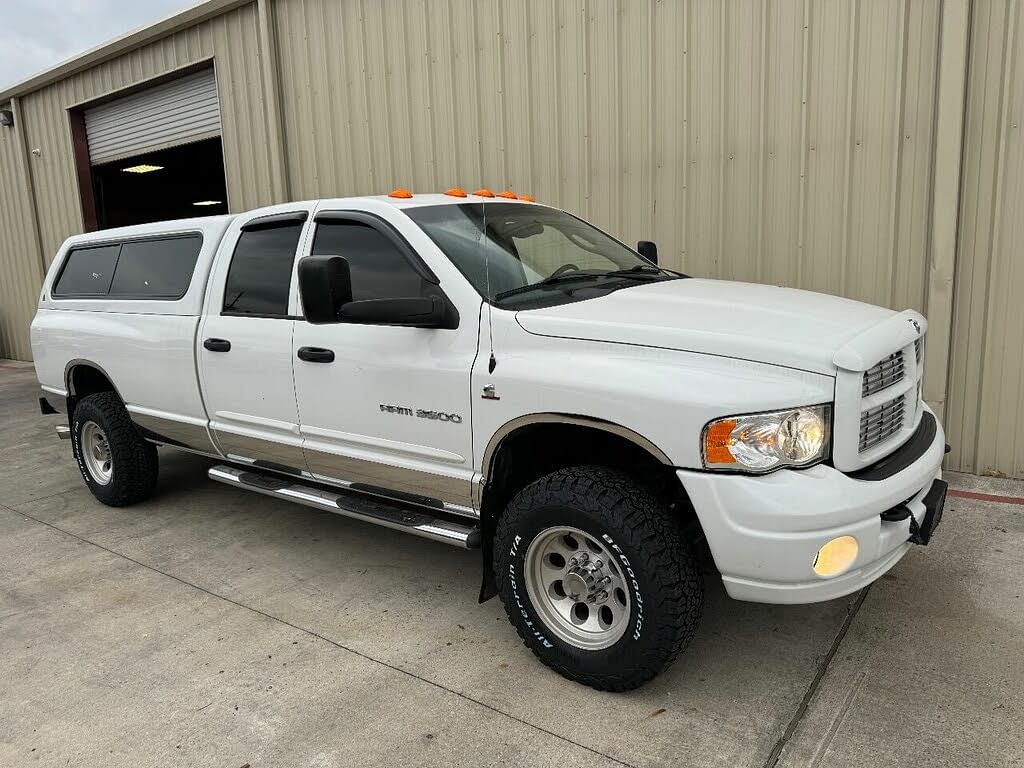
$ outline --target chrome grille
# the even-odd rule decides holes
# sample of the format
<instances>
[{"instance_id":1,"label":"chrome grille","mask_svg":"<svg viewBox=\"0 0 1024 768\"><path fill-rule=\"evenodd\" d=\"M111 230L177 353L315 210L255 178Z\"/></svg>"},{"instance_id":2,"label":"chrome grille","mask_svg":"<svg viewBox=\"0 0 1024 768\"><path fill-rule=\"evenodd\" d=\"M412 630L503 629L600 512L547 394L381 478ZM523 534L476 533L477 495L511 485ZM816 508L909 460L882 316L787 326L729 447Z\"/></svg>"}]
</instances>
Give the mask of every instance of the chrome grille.
<instances>
[{"instance_id":1,"label":"chrome grille","mask_svg":"<svg viewBox=\"0 0 1024 768\"><path fill-rule=\"evenodd\" d=\"M860 422L859 451L863 452L879 444L900 431L903 426L906 392L893 399L861 413Z\"/></svg>"},{"instance_id":2,"label":"chrome grille","mask_svg":"<svg viewBox=\"0 0 1024 768\"><path fill-rule=\"evenodd\" d=\"M898 351L887 357L864 373L862 384L862 397L866 397L884 389L898 382L904 378L904 361L902 351Z\"/></svg>"}]
</instances>

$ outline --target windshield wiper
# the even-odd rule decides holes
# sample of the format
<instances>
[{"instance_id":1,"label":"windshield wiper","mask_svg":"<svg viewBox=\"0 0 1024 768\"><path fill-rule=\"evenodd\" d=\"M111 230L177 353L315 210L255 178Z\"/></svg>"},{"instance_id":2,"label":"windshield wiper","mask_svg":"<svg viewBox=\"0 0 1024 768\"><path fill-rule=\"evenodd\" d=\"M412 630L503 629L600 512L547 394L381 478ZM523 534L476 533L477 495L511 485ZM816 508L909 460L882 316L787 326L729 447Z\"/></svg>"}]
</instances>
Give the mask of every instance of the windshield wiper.
<instances>
[{"instance_id":1,"label":"windshield wiper","mask_svg":"<svg viewBox=\"0 0 1024 768\"><path fill-rule=\"evenodd\" d=\"M497 293L493 299L497 301L557 283L592 278L609 278L644 279L661 277L670 274L685 276L653 265L643 264L623 269L610 271L574 271L550 276L540 281Z\"/></svg>"},{"instance_id":2,"label":"windshield wiper","mask_svg":"<svg viewBox=\"0 0 1024 768\"><path fill-rule=\"evenodd\" d=\"M638 274L655 276L658 275L668 275L680 277L689 277L689 275L673 270L651 264L639 264L626 269L605 273L606 276L620 276L634 274Z\"/></svg>"},{"instance_id":3,"label":"windshield wiper","mask_svg":"<svg viewBox=\"0 0 1024 768\"><path fill-rule=\"evenodd\" d=\"M547 286L562 282L566 282L596 277L604 277L607 273L602 272L580 271L571 272L550 276L540 281L500 292L494 295L494 300L499 300L524 293Z\"/></svg>"}]
</instances>

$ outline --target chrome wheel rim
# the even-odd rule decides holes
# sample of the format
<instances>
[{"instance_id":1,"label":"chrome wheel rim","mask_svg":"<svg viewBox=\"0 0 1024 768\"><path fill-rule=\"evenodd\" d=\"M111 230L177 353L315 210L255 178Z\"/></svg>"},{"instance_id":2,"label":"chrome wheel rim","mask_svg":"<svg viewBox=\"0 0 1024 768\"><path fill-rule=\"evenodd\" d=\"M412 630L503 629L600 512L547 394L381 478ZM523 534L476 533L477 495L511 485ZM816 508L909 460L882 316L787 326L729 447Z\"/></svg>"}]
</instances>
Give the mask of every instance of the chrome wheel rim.
<instances>
[{"instance_id":1,"label":"chrome wheel rim","mask_svg":"<svg viewBox=\"0 0 1024 768\"><path fill-rule=\"evenodd\" d=\"M525 555L525 586L531 602L546 627L561 640L577 648L588 650L600 650L614 645L624 634L629 622L631 607L631 596L617 560L603 543L577 528L561 526L544 529L532 541Z\"/></svg>"},{"instance_id":2,"label":"chrome wheel rim","mask_svg":"<svg viewBox=\"0 0 1024 768\"><path fill-rule=\"evenodd\" d=\"M80 436L80 445L83 462L91 478L99 485L107 485L112 479L113 469L110 445L103 429L96 422L89 421L82 424Z\"/></svg>"}]
</instances>

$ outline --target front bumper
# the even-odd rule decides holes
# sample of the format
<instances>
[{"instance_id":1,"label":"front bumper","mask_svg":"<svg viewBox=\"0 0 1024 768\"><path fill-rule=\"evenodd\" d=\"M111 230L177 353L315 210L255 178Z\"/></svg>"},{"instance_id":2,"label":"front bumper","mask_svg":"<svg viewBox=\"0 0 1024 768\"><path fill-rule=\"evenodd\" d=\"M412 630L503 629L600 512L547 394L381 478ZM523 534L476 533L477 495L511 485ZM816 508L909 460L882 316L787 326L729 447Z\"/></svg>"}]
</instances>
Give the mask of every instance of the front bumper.
<instances>
[{"instance_id":1,"label":"front bumper","mask_svg":"<svg viewBox=\"0 0 1024 768\"><path fill-rule=\"evenodd\" d=\"M945 436L940 424L930 445L915 462L883 481L857 480L829 466L821 465L803 470L783 470L761 477L681 470L677 473L696 511L728 594L737 599L770 603L810 603L836 598L856 591L880 577L896 563L910 547L911 520L882 521L880 514L903 503L919 526L925 521L924 499L935 480L941 478L941 464L945 451ZM812 568L817 552L826 542L843 535L854 536L859 544L858 555L847 571L830 578L817 576Z\"/></svg>"}]
</instances>

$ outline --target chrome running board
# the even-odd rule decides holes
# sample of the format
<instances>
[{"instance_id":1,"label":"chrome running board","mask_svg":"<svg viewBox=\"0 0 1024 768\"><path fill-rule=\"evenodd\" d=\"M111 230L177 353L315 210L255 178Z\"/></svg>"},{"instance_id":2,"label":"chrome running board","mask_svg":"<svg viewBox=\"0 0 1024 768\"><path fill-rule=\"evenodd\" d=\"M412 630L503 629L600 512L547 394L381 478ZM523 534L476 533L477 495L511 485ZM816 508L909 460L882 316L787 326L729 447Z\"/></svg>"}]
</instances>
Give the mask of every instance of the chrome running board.
<instances>
[{"instance_id":1,"label":"chrome running board","mask_svg":"<svg viewBox=\"0 0 1024 768\"><path fill-rule=\"evenodd\" d=\"M210 479L287 501L301 504L416 535L467 549L480 548L480 528L439 518L421 511L386 502L376 498L327 490L299 483L283 477L224 465L218 465L207 470Z\"/></svg>"},{"instance_id":2,"label":"chrome running board","mask_svg":"<svg viewBox=\"0 0 1024 768\"><path fill-rule=\"evenodd\" d=\"M70 427L61 425L57 425L55 428L58 438L62 440L67 440L71 438L71 431Z\"/></svg>"}]
</instances>

